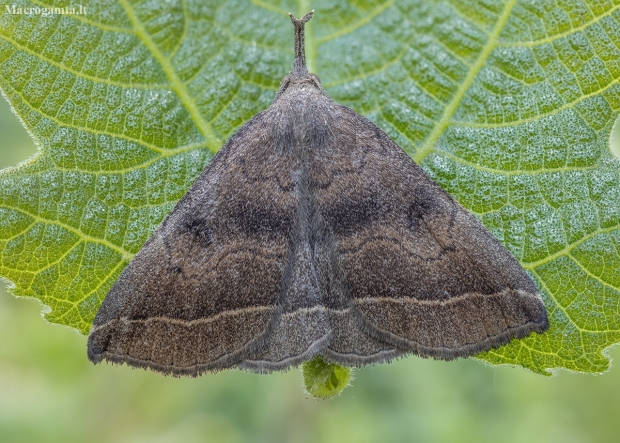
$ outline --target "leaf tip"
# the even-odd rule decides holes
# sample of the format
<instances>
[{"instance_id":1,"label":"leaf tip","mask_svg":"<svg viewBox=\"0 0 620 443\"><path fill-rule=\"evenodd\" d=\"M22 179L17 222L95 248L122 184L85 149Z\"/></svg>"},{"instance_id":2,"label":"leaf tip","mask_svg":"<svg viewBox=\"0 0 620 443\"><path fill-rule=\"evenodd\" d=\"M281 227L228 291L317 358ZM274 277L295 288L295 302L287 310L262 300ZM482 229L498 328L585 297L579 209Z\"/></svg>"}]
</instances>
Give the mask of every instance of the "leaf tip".
<instances>
[{"instance_id":1,"label":"leaf tip","mask_svg":"<svg viewBox=\"0 0 620 443\"><path fill-rule=\"evenodd\" d=\"M302 364L302 371L305 389L307 394L317 399L326 399L340 394L346 387L350 385L351 377L351 368L341 366L334 363L328 363L319 356Z\"/></svg>"}]
</instances>

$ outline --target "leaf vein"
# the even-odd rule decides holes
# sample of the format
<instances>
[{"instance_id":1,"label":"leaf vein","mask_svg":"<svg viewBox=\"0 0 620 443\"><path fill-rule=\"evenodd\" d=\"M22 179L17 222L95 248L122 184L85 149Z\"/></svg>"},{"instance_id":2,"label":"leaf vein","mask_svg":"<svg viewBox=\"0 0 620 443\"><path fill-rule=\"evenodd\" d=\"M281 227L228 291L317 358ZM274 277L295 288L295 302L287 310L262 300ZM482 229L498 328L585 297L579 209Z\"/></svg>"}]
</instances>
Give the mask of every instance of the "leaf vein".
<instances>
[{"instance_id":1,"label":"leaf vein","mask_svg":"<svg viewBox=\"0 0 620 443\"><path fill-rule=\"evenodd\" d=\"M574 109L575 105L595 96L599 96L606 91L620 82L620 78L619 78L612 81L602 88L591 93L587 94L582 93L580 97L559 107L547 112L542 112L534 116L518 120L508 122L496 123L475 123L454 121L453 124L458 124L459 126L475 128L500 128L516 126L525 123L535 122L560 113L565 110L569 110Z\"/></svg>"},{"instance_id":2,"label":"leaf vein","mask_svg":"<svg viewBox=\"0 0 620 443\"><path fill-rule=\"evenodd\" d=\"M485 45L474 63L469 70L465 78L454 95L451 101L445 109L442 117L420 149L414 154L414 159L419 165L430 152L435 149L435 143L444 132L451 122L453 116L460 104L466 92L472 84L496 45L497 38L507 21L517 1L518 0L509 0L504 6L504 8L495 25Z\"/></svg>"},{"instance_id":3,"label":"leaf vein","mask_svg":"<svg viewBox=\"0 0 620 443\"><path fill-rule=\"evenodd\" d=\"M316 40L317 46L327 41L335 39L339 37L353 32L357 29L369 23L373 19L389 8L394 5L394 0L388 0L381 4L371 11L363 14L361 19L349 25L344 27L333 33L320 38Z\"/></svg>"},{"instance_id":4,"label":"leaf vein","mask_svg":"<svg viewBox=\"0 0 620 443\"><path fill-rule=\"evenodd\" d=\"M135 29L135 33L145 46L149 49L164 71L172 86L172 89L177 95L185 106L191 118L206 140L207 145L212 152L217 152L222 144L221 140L218 138L210 124L204 119L196 103L175 71L169 60L165 57L147 32L134 11L128 0L118 0L125 10L128 17Z\"/></svg>"},{"instance_id":5,"label":"leaf vein","mask_svg":"<svg viewBox=\"0 0 620 443\"><path fill-rule=\"evenodd\" d=\"M37 58L41 61L56 67L77 77L96 83L105 84L111 86L120 87L126 89L160 90L164 90L166 89L165 85L155 84L144 84L124 83L108 79L97 77L95 77L67 66L61 63L46 57L30 48L19 43L3 33L1 37L17 48Z\"/></svg>"},{"instance_id":6,"label":"leaf vein","mask_svg":"<svg viewBox=\"0 0 620 443\"><path fill-rule=\"evenodd\" d=\"M66 224L58 220L49 219L33 213L20 207L15 207L0 203L0 208L5 208L21 212L21 213L30 217L37 222L55 225L64 229L91 243L99 244L108 248L118 253L126 260L130 260L134 254L121 247L114 244L107 240L100 238L96 238L86 234L79 229Z\"/></svg>"},{"instance_id":7,"label":"leaf vein","mask_svg":"<svg viewBox=\"0 0 620 443\"><path fill-rule=\"evenodd\" d=\"M553 43L560 39L574 34L600 22L604 18L612 16L620 7L620 5L616 5L604 13L598 16L591 14L595 17L591 20L586 22L579 26L572 28L569 30L540 39L522 42L514 42L498 43L498 46L505 47L528 47L539 46L546 43Z\"/></svg>"},{"instance_id":8,"label":"leaf vein","mask_svg":"<svg viewBox=\"0 0 620 443\"><path fill-rule=\"evenodd\" d=\"M531 270L533 272L535 268L543 265L562 256L566 256L576 247L598 235L608 233L614 232L620 229L620 224L606 228L599 228L584 236L580 239L570 244L558 251L539 260L527 262L522 260L522 266L527 269Z\"/></svg>"}]
</instances>

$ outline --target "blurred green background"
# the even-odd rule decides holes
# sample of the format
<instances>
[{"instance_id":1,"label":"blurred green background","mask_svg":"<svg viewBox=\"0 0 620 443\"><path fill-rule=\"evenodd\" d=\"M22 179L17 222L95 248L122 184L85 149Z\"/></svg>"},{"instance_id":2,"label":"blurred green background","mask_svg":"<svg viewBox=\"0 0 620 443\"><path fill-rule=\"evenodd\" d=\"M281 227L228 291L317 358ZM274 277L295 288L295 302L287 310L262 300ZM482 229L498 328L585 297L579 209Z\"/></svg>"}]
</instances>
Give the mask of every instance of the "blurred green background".
<instances>
[{"instance_id":1,"label":"blurred green background","mask_svg":"<svg viewBox=\"0 0 620 443\"><path fill-rule=\"evenodd\" d=\"M446 363L412 357L392 363L355 371L353 384L334 400L321 401L305 398L299 370L263 376L231 371L194 379L176 379L140 370L105 364L94 366L86 359L86 338L68 328L46 323L40 316L40 302L14 298L0 285L0 442L278 442L563 442L620 442L620 368L613 368L602 376L574 374L562 371L550 379L519 368L486 366L472 359ZM35 146L4 100L0 98L0 167L13 166L35 153ZM620 347L610 350L610 357L620 358ZM620 140L620 126L615 130Z\"/></svg>"}]
</instances>

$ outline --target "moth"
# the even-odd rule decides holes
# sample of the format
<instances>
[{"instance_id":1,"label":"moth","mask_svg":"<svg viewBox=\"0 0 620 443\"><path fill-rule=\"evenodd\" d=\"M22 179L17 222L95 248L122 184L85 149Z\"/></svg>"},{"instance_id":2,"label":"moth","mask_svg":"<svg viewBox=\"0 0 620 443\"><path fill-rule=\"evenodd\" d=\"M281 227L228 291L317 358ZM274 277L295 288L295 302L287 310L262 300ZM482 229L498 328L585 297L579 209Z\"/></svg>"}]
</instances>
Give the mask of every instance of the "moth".
<instances>
[{"instance_id":1,"label":"moth","mask_svg":"<svg viewBox=\"0 0 620 443\"><path fill-rule=\"evenodd\" d=\"M94 321L88 340L88 358L95 363L106 360L180 376L237 368L262 373L286 369L318 356L348 367L384 362L409 354L447 360L466 357L549 328L546 309L532 281L509 251L468 212L437 184L381 129L349 108L332 102L317 76L307 71L304 48L304 27L312 12L297 20L291 15L295 31L295 58L292 71L283 80L271 106L248 121L230 138L122 273L106 297Z\"/></svg>"}]
</instances>

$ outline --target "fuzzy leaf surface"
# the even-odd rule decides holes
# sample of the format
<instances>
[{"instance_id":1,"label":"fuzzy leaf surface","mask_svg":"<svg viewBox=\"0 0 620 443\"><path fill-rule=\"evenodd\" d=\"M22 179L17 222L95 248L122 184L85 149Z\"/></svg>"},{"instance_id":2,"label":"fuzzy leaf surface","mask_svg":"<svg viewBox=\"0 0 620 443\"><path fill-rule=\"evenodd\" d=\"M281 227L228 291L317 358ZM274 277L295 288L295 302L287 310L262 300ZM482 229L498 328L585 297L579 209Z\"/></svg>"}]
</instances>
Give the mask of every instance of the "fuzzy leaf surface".
<instances>
[{"instance_id":1,"label":"fuzzy leaf surface","mask_svg":"<svg viewBox=\"0 0 620 443\"><path fill-rule=\"evenodd\" d=\"M101 301L126 265L216 152L238 127L269 104L293 60L292 28L287 13L316 12L305 33L309 69L318 74L331 97L371 119L385 130L449 192L484 223L522 263L543 295L552 327L545 335L534 335L478 356L492 363L518 364L545 375L552 368L601 373L610 365L602 350L620 341L620 165L609 146L609 137L620 107L620 1L412 1L335 1L188 0L173 2L119 0L114 2L84 2L86 15L15 14L0 10L0 88L39 147L39 153L25 164L0 172L0 275L11 281L13 294L38 298L48 307L47 320L88 332ZM48 7L52 3L18 1L15 8Z\"/></svg>"}]
</instances>

